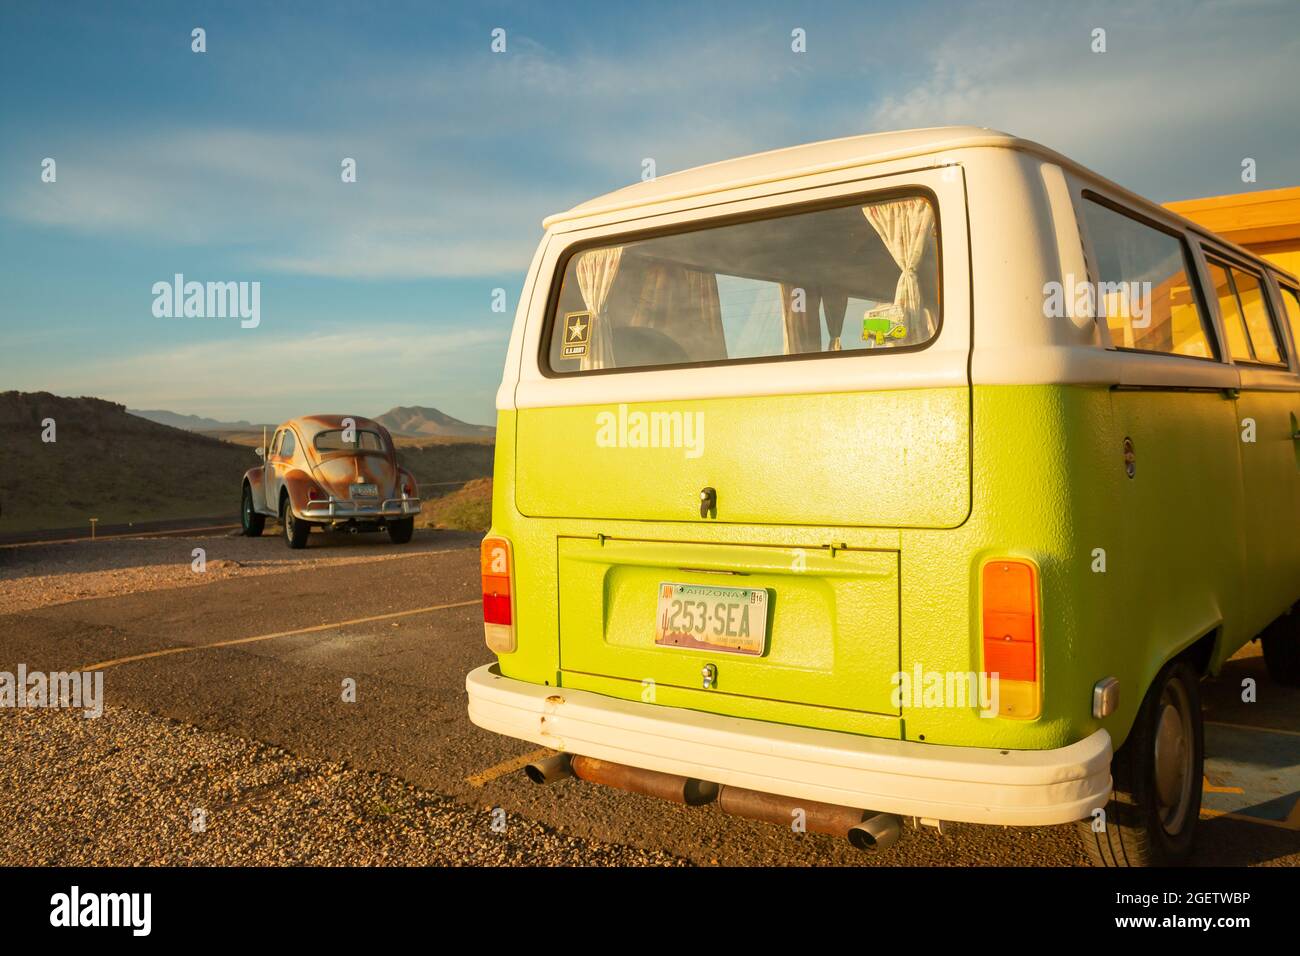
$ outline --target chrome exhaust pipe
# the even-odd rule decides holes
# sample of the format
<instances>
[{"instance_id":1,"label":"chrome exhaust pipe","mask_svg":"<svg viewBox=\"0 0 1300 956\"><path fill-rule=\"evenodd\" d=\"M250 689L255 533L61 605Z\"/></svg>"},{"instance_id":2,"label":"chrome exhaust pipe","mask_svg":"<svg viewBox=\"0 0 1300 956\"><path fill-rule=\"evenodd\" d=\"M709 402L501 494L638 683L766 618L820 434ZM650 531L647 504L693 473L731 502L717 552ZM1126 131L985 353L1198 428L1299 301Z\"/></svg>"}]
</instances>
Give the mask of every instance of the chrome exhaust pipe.
<instances>
[{"instance_id":1,"label":"chrome exhaust pipe","mask_svg":"<svg viewBox=\"0 0 1300 956\"><path fill-rule=\"evenodd\" d=\"M850 828L847 834L848 841L856 848L866 851L882 851L891 847L898 841L901 831L901 821L895 814L877 813Z\"/></svg>"},{"instance_id":2,"label":"chrome exhaust pipe","mask_svg":"<svg viewBox=\"0 0 1300 956\"><path fill-rule=\"evenodd\" d=\"M560 753L530 763L525 766L524 771L528 778L535 784L546 784L570 777L574 775L571 764L572 758L570 754Z\"/></svg>"}]
</instances>

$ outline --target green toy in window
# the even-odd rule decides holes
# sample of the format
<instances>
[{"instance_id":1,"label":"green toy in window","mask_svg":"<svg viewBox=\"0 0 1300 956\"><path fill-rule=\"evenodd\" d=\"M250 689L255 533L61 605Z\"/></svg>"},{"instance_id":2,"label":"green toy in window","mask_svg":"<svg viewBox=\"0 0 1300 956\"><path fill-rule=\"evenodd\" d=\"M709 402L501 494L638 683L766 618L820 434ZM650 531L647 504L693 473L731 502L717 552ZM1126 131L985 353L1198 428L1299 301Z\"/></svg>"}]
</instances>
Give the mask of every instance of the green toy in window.
<instances>
[{"instance_id":1,"label":"green toy in window","mask_svg":"<svg viewBox=\"0 0 1300 956\"><path fill-rule=\"evenodd\" d=\"M907 335L907 326L902 320L902 311L896 306L890 305L868 310L864 313L863 328L863 338L868 347L879 347L884 345L886 339L901 339Z\"/></svg>"}]
</instances>

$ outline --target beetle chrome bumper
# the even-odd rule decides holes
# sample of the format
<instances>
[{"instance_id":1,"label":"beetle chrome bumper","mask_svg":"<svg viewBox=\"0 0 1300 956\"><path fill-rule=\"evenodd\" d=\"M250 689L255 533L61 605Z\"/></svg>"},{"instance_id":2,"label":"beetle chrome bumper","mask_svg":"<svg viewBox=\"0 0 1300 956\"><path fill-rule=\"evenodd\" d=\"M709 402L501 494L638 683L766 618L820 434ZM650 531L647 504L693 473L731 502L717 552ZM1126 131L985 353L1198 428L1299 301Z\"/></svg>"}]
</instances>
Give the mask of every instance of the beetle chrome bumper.
<instances>
[{"instance_id":1,"label":"beetle chrome bumper","mask_svg":"<svg viewBox=\"0 0 1300 956\"><path fill-rule=\"evenodd\" d=\"M398 518L418 515L422 501L418 498L404 497L370 501L362 499L340 499L331 497L327 500L310 500L298 513L301 518L309 520L329 520Z\"/></svg>"},{"instance_id":2,"label":"beetle chrome bumper","mask_svg":"<svg viewBox=\"0 0 1300 956\"><path fill-rule=\"evenodd\" d=\"M894 814L982 824L1045 825L1081 820L1105 805L1111 793L1111 739L1104 729L1070 745L1052 750L1022 751L926 744L785 725L623 700L586 691L536 685L504 677L494 664L473 670L466 678L470 720L482 728L565 752L768 793Z\"/></svg>"}]
</instances>

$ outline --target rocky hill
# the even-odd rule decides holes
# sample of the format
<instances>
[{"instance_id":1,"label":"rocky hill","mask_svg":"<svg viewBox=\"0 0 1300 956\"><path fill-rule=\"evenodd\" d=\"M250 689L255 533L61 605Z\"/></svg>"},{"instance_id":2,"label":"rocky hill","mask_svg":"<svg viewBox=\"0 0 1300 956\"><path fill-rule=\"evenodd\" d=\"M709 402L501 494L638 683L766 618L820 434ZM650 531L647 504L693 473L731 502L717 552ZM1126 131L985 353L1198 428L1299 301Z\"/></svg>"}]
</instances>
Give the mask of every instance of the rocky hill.
<instances>
[{"instance_id":1,"label":"rocky hill","mask_svg":"<svg viewBox=\"0 0 1300 956\"><path fill-rule=\"evenodd\" d=\"M9 532L48 528L85 528L91 516L106 524L156 519L238 514L241 475L259 461L249 449L129 414L123 405L87 397L63 397L44 392L24 393L9 391L0 394L0 531ZM45 420L54 420L54 442L42 441Z\"/></svg>"}]
</instances>

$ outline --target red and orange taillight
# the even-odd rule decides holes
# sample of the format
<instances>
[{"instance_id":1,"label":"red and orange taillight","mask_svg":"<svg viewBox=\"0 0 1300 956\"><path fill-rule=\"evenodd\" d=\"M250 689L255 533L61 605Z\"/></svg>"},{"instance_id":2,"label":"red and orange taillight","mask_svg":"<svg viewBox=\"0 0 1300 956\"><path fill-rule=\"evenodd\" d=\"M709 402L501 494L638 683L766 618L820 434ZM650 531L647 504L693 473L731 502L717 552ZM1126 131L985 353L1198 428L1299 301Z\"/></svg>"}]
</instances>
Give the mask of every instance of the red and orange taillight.
<instances>
[{"instance_id":1,"label":"red and orange taillight","mask_svg":"<svg viewBox=\"0 0 1300 956\"><path fill-rule=\"evenodd\" d=\"M981 620L983 672L997 681L998 717L1032 719L1040 714L1040 647L1038 571L1034 563L1024 559L1000 558L987 561L981 569Z\"/></svg>"},{"instance_id":2,"label":"red and orange taillight","mask_svg":"<svg viewBox=\"0 0 1300 956\"><path fill-rule=\"evenodd\" d=\"M513 554L509 539L489 535L481 543L481 582L485 639L488 647L496 653L513 653L516 647L513 583Z\"/></svg>"},{"instance_id":3,"label":"red and orange taillight","mask_svg":"<svg viewBox=\"0 0 1300 956\"><path fill-rule=\"evenodd\" d=\"M323 491L317 487L313 486L308 489L307 494L308 501L317 501L326 500L327 497Z\"/></svg>"}]
</instances>

